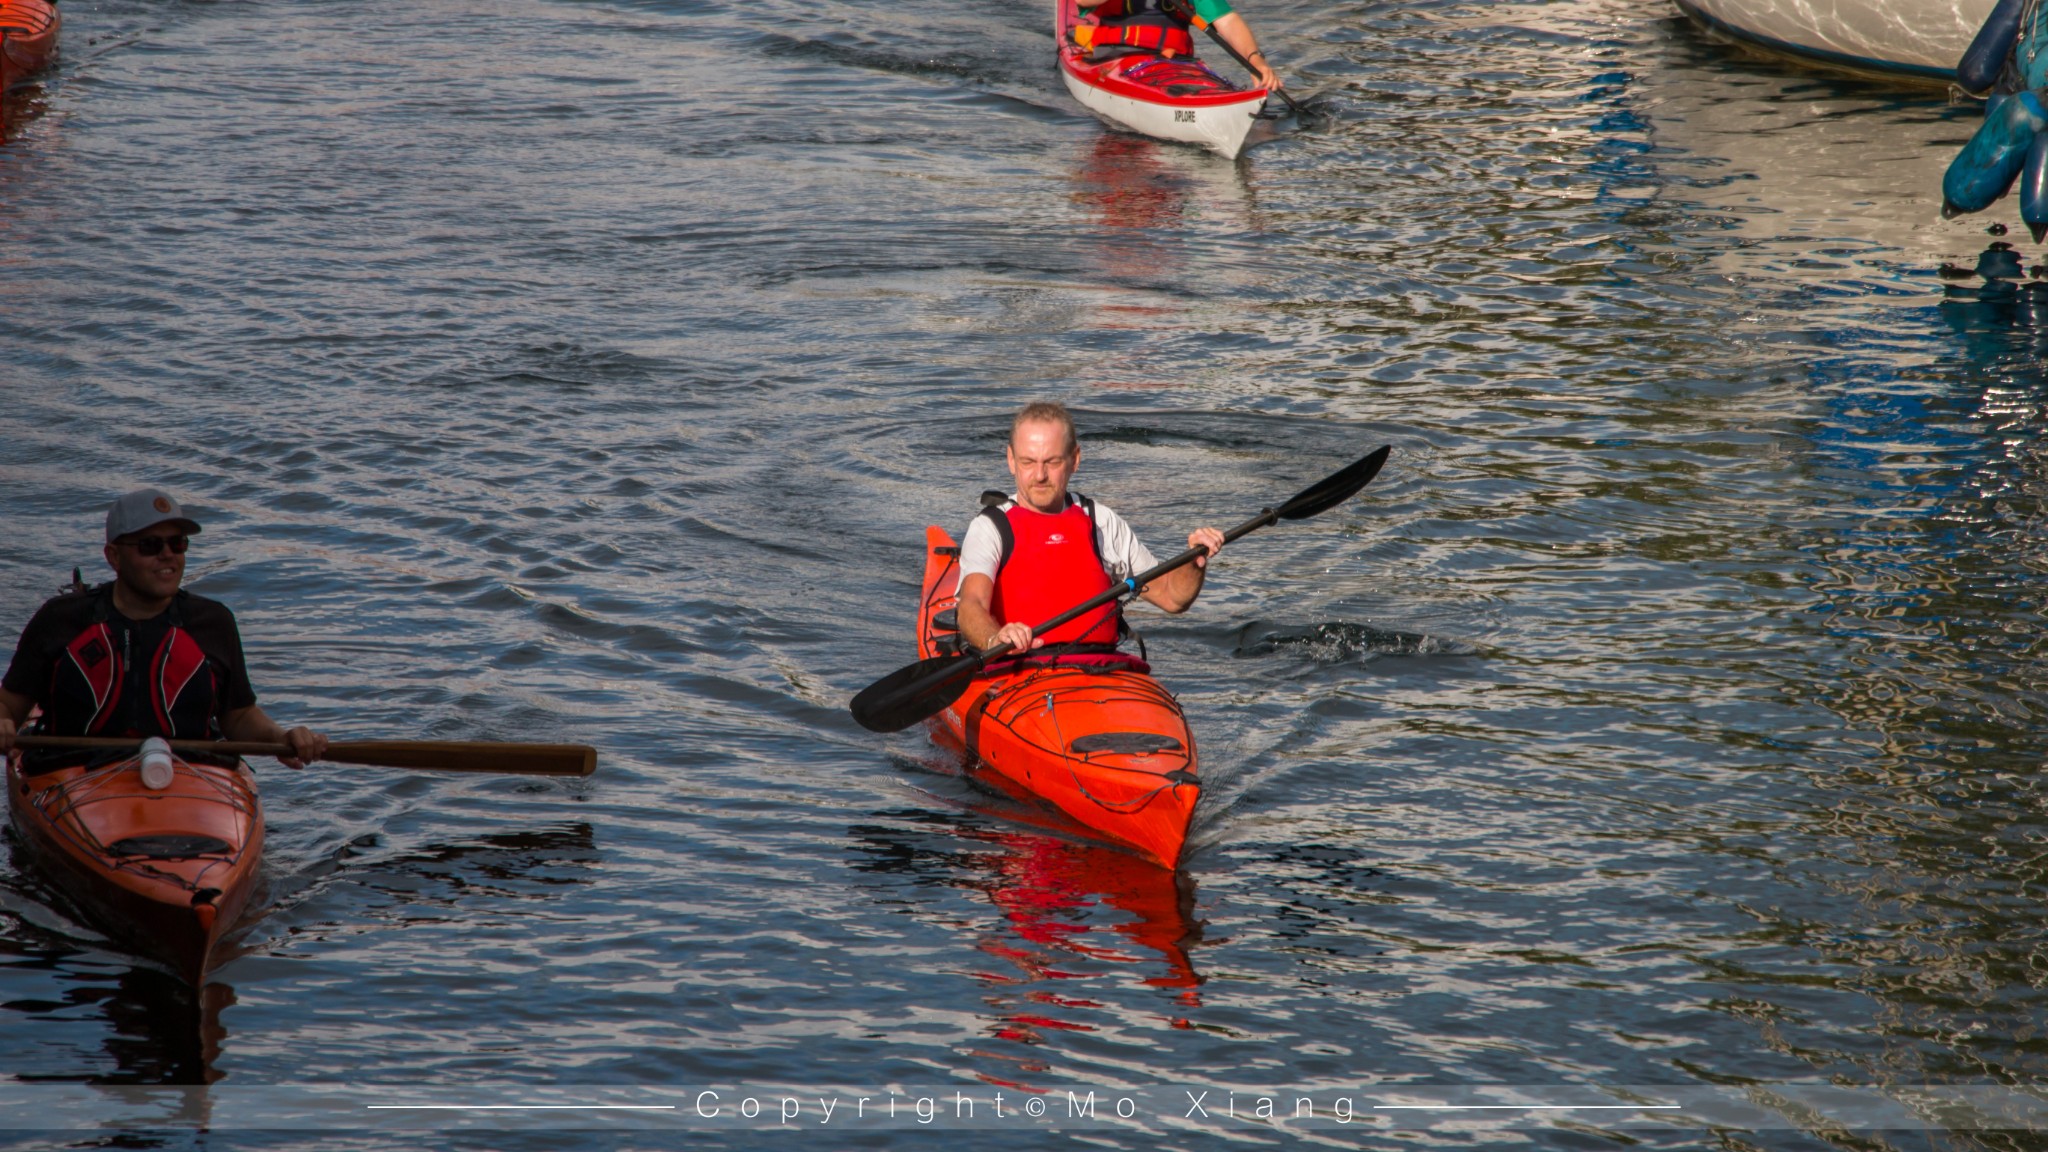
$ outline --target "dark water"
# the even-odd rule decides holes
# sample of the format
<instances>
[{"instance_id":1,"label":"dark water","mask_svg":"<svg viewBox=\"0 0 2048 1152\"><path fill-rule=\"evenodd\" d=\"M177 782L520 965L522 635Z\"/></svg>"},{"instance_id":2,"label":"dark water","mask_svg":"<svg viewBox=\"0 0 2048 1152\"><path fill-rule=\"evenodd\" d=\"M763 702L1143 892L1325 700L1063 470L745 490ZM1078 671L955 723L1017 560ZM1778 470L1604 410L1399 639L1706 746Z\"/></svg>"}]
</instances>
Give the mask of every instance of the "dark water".
<instances>
[{"instance_id":1,"label":"dark water","mask_svg":"<svg viewBox=\"0 0 2048 1152\"><path fill-rule=\"evenodd\" d=\"M1059 90L1041 9L695 0L610 4L65 0L66 60L50 82L13 96L0 166L0 622L11 632L77 563L93 571L103 502L131 484L161 483L204 516L190 583L237 608L264 703L339 736L589 741L601 771L577 783L265 765L268 904L199 1001L65 917L31 873L0 866L0 1076L69 1082L368 1085L511 1100L544 1088L745 1084L1372 1092L1405 1086L2010 1085L2045 1076L2042 545L2048 308L2027 288L1939 278L1985 249L1984 219L1938 222L1938 174L1973 123L1934 94L1814 76L1732 55L1652 0L1477 4L1256 3L1254 20L1299 91L1325 93L1330 117L1231 162L1106 131ZM1188 707L1210 788L1181 878L1058 834L966 778L919 734L867 735L842 710L851 692L907 659L922 527L962 524L999 469L1008 412L1037 396L1074 405L1087 443L1080 488L1116 506L1159 548L1199 523L1231 523L1386 441L1394 462L1357 503L1235 545L1192 614L1140 617L1155 665ZM1356 1125L1311 1138L1400 1147L2028 1147L2026 1133L1843 1132L1792 1107L1746 1136L1580 1115ZM416 1147L370 1120L318 1135L164 1134L169 1146ZM1089 1131L1110 1147L1197 1146L1219 1134L1158 1124ZM629 1144L536 1121L490 1147ZM973 1134L903 1125L847 1143L930 1144ZM0 1084L13 1116L53 1084ZM77 1131L24 1135L24 1146L103 1139Z\"/></svg>"}]
</instances>

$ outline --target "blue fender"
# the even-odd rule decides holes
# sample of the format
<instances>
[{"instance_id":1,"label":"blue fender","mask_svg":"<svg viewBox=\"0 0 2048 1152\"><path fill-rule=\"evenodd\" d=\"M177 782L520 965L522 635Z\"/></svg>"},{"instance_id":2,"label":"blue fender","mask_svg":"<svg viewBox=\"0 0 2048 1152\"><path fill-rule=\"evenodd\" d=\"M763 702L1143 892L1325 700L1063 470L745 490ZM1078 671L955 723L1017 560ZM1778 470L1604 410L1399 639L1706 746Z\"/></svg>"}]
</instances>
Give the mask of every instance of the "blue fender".
<instances>
[{"instance_id":1,"label":"blue fender","mask_svg":"<svg viewBox=\"0 0 2048 1152\"><path fill-rule=\"evenodd\" d=\"M1995 96L1988 102L1984 122L1950 165L1944 177L1942 215L1947 218L1984 209L2007 192L2019 174L2037 134L2048 129L2048 113L2035 93L2030 91Z\"/></svg>"},{"instance_id":2,"label":"blue fender","mask_svg":"<svg viewBox=\"0 0 2048 1152\"><path fill-rule=\"evenodd\" d=\"M2021 219L2030 229L2036 242L2040 243L2048 232L2048 132L2037 133L2028 151L2020 179Z\"/></svg>"},{"instance_id":3,"label":"blue fender","mask_svg":"<svg viewBox=\"0 0 2048 1152\"><path fill-rule=\"evenodd\" d=\"M2021 17L2025 0L1999 0L1962 57L1957 69L1958 82L1968 93L1981 94L1992 88L2019 37Z\"/></svg>"}]
</instances>

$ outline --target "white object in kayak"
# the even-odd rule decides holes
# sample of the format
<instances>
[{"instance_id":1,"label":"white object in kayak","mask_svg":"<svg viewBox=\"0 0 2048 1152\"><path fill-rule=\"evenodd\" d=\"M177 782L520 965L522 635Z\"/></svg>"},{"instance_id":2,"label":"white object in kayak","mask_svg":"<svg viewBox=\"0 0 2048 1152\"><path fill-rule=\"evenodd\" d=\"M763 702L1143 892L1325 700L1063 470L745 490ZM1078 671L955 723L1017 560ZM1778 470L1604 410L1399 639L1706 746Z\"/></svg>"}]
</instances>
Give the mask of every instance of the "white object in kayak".
<instances>
[{"instance_id":1,"label":"white object in kayak","mask_svg":"<svg viewBox=\"0 0 2048 1152\"><path fill-rule=\"evenodd\" d=\"M160 791L169 786L175 776L175 766L169 743L160 737L150 737L144 741L140 749L139 766L140 777L144 786L154 791Z\"/></svg>"}]
</instances>

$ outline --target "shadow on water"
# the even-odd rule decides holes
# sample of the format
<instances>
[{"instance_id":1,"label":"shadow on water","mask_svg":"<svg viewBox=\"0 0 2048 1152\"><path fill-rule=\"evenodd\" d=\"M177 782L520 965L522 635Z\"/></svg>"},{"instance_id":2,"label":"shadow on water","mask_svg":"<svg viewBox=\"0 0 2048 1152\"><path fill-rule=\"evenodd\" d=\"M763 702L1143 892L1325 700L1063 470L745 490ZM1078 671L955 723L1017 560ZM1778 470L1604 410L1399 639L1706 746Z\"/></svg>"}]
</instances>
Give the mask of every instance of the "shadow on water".
<instances>
[{"instance_id":1,"label":"shadow on water","mask_svg":"<svg viewBox=\"0 0 2048 1152\"><path fill-rule=\"evenodd\" d=\"M2029 358L2038 370L2038 360L2048 348L2048 278L2048 263L2028 266L2023 253L2006 241L1994 241L1980 254L1973 268L1947 263L1939 271L1945 283L1940 315L1961 341L1964 355L1973 365L1996 372L2009 364L2009 358L2019 354Z\"/></svg>"},{"instance_id":2,"label":"shadow on water","mask_svg":"<svg viewBox=\"0 0 2048 1152\"><path fill-rule=\"evenodd\" d=\"M483 835L456 843L420 846L387 857L379 852L377 836L362 837L342 845L326 865L301 873L290 882L297 890L274 900L264 914L302 917L288 929L296 940L316 940L343 921L329 921L320 914L321 895L333 884L343 880L387 903L377 917L388 920L395 911L420 907L445 907L476 898L557 899L563 886L583 886L594 882L589 867L600 860L592 825L578 822L538 830ZM267 952L273 942L252 938L239 954Z\"/></svg>"},{"instance_id":3,"label":"shadow on water","mask_svg":"<svg viewBox=\"0 0 2048 1152\"><path fill-rule=\"evenodd\" d=\"M89 1073L72 1070L53 1072L32 1068L14 1068L9 1074L25 1082L66 1082L117 1085L199 1085L217 1082L225 1075L214 1067L227 1035L220 1016L237 1001L232 986L214 981L197 991L166 971L140 965L123 969L71 973L61 1001L18 1000L0 1005L0 1012L24 1017L13 1027L24 1029L42 1021L60 1024L96 1010L109 1028L103 1046L109 1065ZM54 966L61 966L73 954L68 950L42 957Z\"/></svg>"},{"instance_id":4,"label":"shadow on water","mask_svg":"<svg viewBox=\"0 0 2048 1152\"><path fill-rule=\"evenodd\" d=\"M48 94L41 83L32 80L18 83L0 94L0 146L4 146L14 141L48 110L49 104Z\"/></svg>"},{"instance_id":5,"label":"shadow on water","mask_svg":"<svg viewBox=\"0 0 2048 1152\"><path fill-rule=\"evenodd\" d=\"M459 844L427 846L383 862L378 867L411 875L439 877L459 886L473 886L480 879L554 886L588 884L591 878L580 867L599 861L593 826L578 822L539 830L485 835ZM568 874L550 874L541 870L558 865L578 866Z\"/></svg>"},{"instance_id":6,"label":"shadow on water","mask_svg":"<svg viewBox=\"0 0 2048 1152\"><path fill-rule=\"evenodd\" d=\"M0 967L45 970L60 980L61 998L16 1000L0 1004L0 1021L16 1017L0 1031L14 1036L38 1021L67 1027L96 1012L107 1028L102 1047L107 1060L69 1068L0 1066L0 1073L23 1080L118 1085L197 1085L217 1082L227 1074L215 1067L228 1035L221 1016L238 1001L231 985L215 980L196 990L166 970L144 964L112 966L98 946L67 938L68 921L49 924L18 918L0 934ZM517 895L513 887L588 884L587 866L597 860L593 827L580 823L550 829L489 835L458 844L431 845L353 868L346 862L354 850L342 852L335 872L408 903L436 903L461 895ZM285 901L266 901L242 923L219 964L269 950L259 939L263 918L279 912ZM54 894L19 869L9 883L15 893L45 907L61 907ZM550 871L557 865L572 865L578 875ZM195 1126L204 1126L204 1116L189 1118Z\"/></svg>"}]
</instances>

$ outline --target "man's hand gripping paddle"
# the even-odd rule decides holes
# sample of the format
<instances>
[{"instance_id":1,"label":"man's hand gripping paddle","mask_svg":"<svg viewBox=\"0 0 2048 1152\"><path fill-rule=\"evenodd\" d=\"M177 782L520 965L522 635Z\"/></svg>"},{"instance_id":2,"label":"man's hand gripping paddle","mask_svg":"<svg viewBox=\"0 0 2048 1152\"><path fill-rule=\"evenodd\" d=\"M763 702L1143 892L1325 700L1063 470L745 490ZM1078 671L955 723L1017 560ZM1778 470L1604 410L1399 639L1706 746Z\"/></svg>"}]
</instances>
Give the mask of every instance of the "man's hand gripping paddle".
<instances>
[{"instance_id":1,"label":"man's hand gripping paddle","mask_svg":"<svg viewBox=\"0 0 2048 1152\"><path fill-rule=\"evenodd\" d=\"M873 732L897 732L934 715L959 696L963 685L985 666L1013 650L1009 643L999 643L977 653L934 657L912 663L876 681L853 698L849 708L856 722ZM1223 534L1227 543L1281 520L1299 520L1313 517L1348 500L1376 476L1390 454L1390 446L1384 446L1307 489L1276 508L1269 508ZM1124 581L1033 628L1033 635L1040 635L1101 606L1136 594L1152 581L1205 555L1207 550L1197 546Z\"/></svg>"},{"instance_id":2,"label":"man's hand gripping paddle","mask_svg":"<svg viewBox=\"0 0 2048 1152\"><path fill-rule=\"evenodd\" d=\"M1212 41L1254 77L1258 76L1258 70L1220 35L1209 22L1195 11L1191 0L1161 0L1162 6L1172 17L1185 20L1194 27L1206 33ZM1279 96L1295 114L1305 116L1307 111L1282 88L1271 89L1271 94Z\"/></svg>"}]
</instances>

